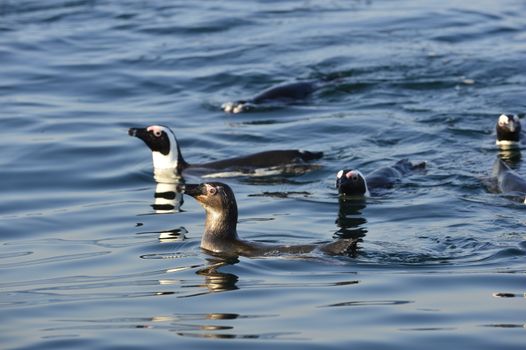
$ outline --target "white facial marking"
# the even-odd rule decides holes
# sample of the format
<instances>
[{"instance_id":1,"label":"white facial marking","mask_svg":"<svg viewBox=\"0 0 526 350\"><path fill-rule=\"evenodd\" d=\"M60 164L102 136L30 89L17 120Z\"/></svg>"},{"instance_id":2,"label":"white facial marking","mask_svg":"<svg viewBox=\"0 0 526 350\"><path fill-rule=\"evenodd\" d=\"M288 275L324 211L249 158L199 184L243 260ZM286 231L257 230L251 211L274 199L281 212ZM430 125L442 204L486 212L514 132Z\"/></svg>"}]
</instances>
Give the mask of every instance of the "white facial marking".
<instances>
[{"instance_id":1,"label":"white facial marking","mask_svg":"<svg viewBox=\"0 0 526 350\"><path fill-rule=\"evenodd\" d=\"M343 173L343 170L341 170L337 173L337 177L338 179L342 177Z\"/></svg>"},{"instance_id":2,"label":"white facial marking","mask_svg":"<svg viewBox=\"0 0 526 350\"><path fill-rule=\"evenodd\" d=\"M211 194L212 195L214 195L223 187L219 186L213 186L209 184L205 184L205 186L207 190L207 192Z\"/></svg>"},{"instance_id":3,"label":"white facial marking","mask_svg":"<svg viewBox=\"0 0 526 350\"><path fill-rule=\"evenodd\" d=\"M508 124L508 118L505 114L501 114L503 115L500 115L498 120L498 124L502 126Z\"/></svg>"},{"instance_id":4,"label":"white facial marking","mask_svg":"<svg viewBox=\"0 0 526 350\"><path fill-rule=\"evenodd\" d=\"M153 132L155 136L160 137L164 130L169 140L170 144L170 152L166 155L159 152L152 152L153 165L155 169L176 169L178 162L178 156L177 141L173 132L169 129L165 127L158 125L152 125L145 129L149 132Z\"/></svg>"},{"instance_id":5,"label":"white facial marking","mask_svg":"<svg viewBox=\"0 0 526 350\"><path fill-rule=\"evenodd\" d=\"M149 132L153 132L154 134L159 133L159 134L163 132L161 131L166 131L166 128L162 126L157 125L153 125L146 128L148 129L145 129Z\"/></svg>"},{"instance_id":6,"label":"white facial marking","mask_svg":"<svg viewBox=\"0 0 526 350\"><path fill-rule=\"evenodd\" d=\"M358 170L354 170L355 173L365 180L365 176L362 174L364 173L362 173Z\"/></svg>"},{"instance_id":7,"label":"white facial marking","mask_svg":"<svg viewBox=\"0 0 526 350\"><path fill-rule=\"evenodd\" d=\"M370 197L370 194L365 176L358 170L350 170L346 175L349 179L349 176L357 175L363 179L365 187L365 191L364 196L366 197Z\"/></svg>"}]
</instances>

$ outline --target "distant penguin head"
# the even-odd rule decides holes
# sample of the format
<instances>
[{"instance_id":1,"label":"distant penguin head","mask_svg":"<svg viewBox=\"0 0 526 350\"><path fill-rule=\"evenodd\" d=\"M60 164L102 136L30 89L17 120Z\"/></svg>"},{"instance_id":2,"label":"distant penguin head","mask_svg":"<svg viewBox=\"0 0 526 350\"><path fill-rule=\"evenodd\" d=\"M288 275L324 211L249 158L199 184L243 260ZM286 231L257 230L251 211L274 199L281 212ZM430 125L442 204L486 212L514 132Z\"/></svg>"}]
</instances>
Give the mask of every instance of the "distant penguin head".
<instances>
[{"instance_id":1,"label":"distant penguin head","mask_svg":"<svg viewBox=\"0 0 526 350\"><path fill-rule=\"evenodd\" d=\"M153 164L155 169L169 169L171 168L176 169L179 163L182 159L175 135L171 129L165 126L157 125L153 125L146 128L130 128L128 132L129 135L140 139L149 147L152 152Z\"/></svg>"},{"instance_id":2,"label":"distant penguin head","mask_svg":"<svg viewBox=\"0 0 526 350\"><path fill-rule=\"evenodd\" d=\"M223 103L221 107L225 113L231 113L235 114L248 111L254 108L254 104L244 100L239 100L239 101Z\"/></svg>"},{"instance_id":3,"label":"distant penguin head","mask_svg":"<svg viewBox=\"0 0 526 350\"><path fill-rule=\"evenodd\" d=\"M356 170L352 170L344 169L345 170L340 170L337 174L336 184L339 194L350 196L369 196L369 191L367 185L366 180L364 176L360 171Z\"/></svg>"},{"instance_id":4,"label":"distant penguin head","mask_svg":"<svg viewBox=\"0 0 526 350\"><path fill-rule=\"evenodd\" d=\"M208 182L210 183L192 184L185 184L184 193L193 197L204 207L208 214L216 215L220 215L228 213L237 215L237 206L235 196L231 188L226 184L219 182Z\"/></svg>"},{"instance_id":5,"label":"distant penguin head","mask_svg":"<svg viewBox=\"0 0 526 350\"><path fill-rule=\"evenodd\" d=\"M520 141L521 127L520 119L517 115L505 114L501 114L498 119L496 126L496 130L497 136L496 144L500 146L507 146L511 145L516 144Z\"/></svg>"}]
</instances>

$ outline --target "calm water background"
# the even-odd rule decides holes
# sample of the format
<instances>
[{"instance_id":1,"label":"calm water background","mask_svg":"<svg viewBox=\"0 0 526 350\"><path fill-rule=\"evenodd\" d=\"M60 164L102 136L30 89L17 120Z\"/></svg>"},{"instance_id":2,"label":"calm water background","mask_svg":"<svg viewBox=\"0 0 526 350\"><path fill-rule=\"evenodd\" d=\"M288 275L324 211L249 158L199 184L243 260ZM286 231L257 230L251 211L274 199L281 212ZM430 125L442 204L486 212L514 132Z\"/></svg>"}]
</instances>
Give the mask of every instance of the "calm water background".
<instances>
[{"instance_id":1,"label":"calm water background","mask_svg":"<svg viewBox=\"0 0 526 350\"><path fill-rule=\"evenodd\" d=\"M446 1L116 1L0 0L0 100L1 104L0 211L0 304L2 349L94 349L174 347L193 349L327 348L332 349L442 349L448 346L465 349L523 349L526 342L526 243L524 206L487 190L484 184L496 155L493 129L498 114L526 111L526 2L517 0L468 2ZM157 123L173 126L190 163L211 160L274 148L301 148L326 152L320 169L298 177L233 178L225 180L235 189L240 209L239 233L244 239L298 243L364 236L357 258L321 256L247 259L225 262L214 259L198 249L205 213L191 198L185 198L181 213L157 214L152 208L155 189L149 152L139 140L127 137L126 128ZM428 172L410 176L396 188L364 202L339 204L334 187L335 173L342 167L359 167L364 173L403 158L428 161ZM304 103L239 115L225 115L218 108L223 101L249 96L271 85L299 79L333 80ZM158 239L162 232L171 232L167 239ZM519 160L515 169L526 174Z\"/></svg>"}]
</instances>

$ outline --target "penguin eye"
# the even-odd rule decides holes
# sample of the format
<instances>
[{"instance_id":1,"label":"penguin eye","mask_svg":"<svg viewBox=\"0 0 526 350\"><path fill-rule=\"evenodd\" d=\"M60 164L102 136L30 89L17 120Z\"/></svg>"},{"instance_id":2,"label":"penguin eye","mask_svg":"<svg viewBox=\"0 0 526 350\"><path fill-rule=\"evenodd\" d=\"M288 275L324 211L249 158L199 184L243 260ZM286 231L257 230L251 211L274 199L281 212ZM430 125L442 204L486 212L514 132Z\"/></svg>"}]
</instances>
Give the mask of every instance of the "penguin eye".
<instances>
[{"instance_id":1,"label":"penguin eye","mask_svg":"<svg viewBox=\"0 0 526 350\"><path fill-rule=\"evenodd\" d=\"M358 176L357 175L353 175L352 178L353 181L358 181Z\"/></svg>"},{"instance_id":2,"label":"penguin eye","mask_svg":"<svg viewBox=\"0 0 526 350\"><path fill-rule=\"evenodd\" d=\"M212 186L209 190L209 194L211 195L215 195L217 193L217 189L213 187Z\"/></svg>"},{"instance_id":3,"label":"penguin eye","mask_svg":"<svg viewBox=\"0 0 526 350\"><path fill-rule=\"evenodd\" d=\"M160 137L162 135L162 131L158 130L156 130L152 133L157 137Z\"/></svg>"}]
</instances>

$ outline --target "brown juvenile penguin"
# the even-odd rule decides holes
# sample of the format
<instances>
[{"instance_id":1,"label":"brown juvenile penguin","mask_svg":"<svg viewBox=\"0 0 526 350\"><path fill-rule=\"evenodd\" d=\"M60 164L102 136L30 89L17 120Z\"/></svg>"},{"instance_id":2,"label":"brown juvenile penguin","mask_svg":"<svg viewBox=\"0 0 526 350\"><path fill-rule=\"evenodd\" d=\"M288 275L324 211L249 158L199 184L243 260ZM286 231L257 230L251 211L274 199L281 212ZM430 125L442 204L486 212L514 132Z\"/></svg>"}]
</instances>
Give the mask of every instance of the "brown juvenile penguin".
<instances>
[{"instance_id":1,"label":"brown juvenile penguin","mask_svg":"<svg viewBox=\"0 0 526 350\"><path fill-rule=\"evenodd\" d=\"M237 230L238 211L235 197L233 191L228 185L218 182L197 184L185 184L184 193L193 197L202 205L206 212L205 230L201 242L201 248L216 254L232 256L258 256L288 254L305 254L317 250L332 255L349 255L355 252L358 239L342 239L328 243L293 245L274 245L242 240L238 237Z\"/></svg>"}]
</instances>

